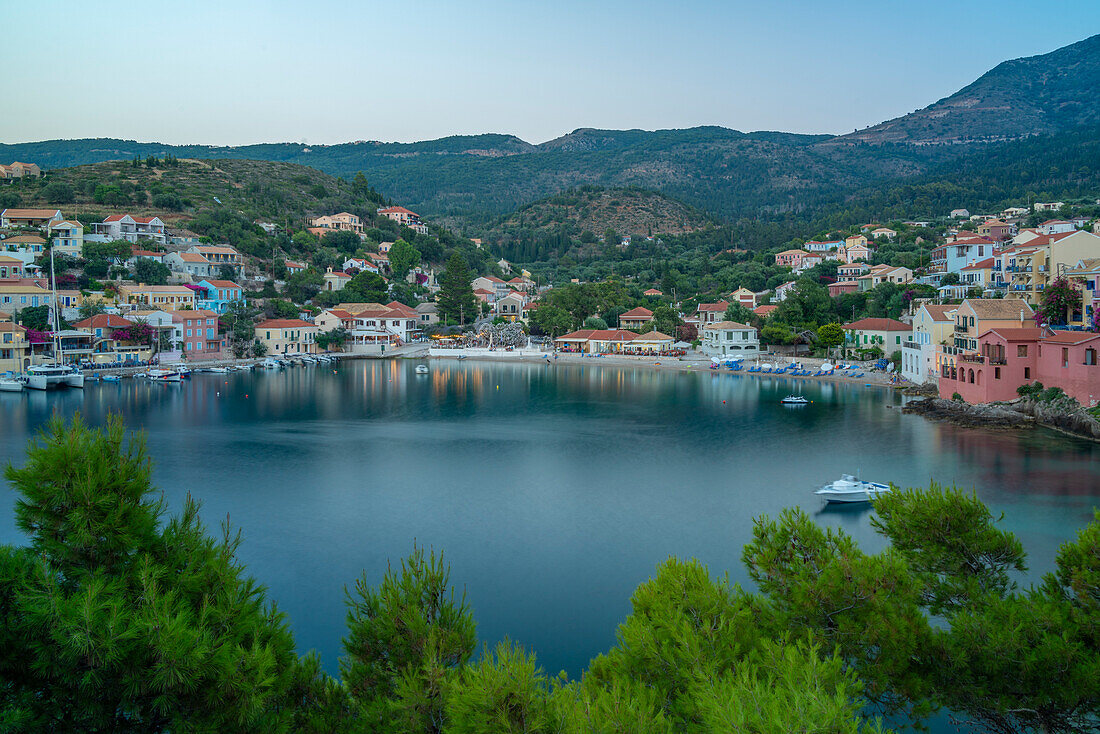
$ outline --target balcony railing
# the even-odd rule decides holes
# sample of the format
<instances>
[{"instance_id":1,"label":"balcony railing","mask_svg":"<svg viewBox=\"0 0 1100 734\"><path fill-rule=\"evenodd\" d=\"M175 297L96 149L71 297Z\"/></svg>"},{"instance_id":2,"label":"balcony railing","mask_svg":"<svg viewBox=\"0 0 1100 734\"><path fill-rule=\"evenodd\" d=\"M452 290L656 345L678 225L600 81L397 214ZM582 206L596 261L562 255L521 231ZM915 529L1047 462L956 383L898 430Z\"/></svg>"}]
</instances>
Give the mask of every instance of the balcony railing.
<instances>
[{"instance_id":1,"label":"balcony railing","mask_svg":"<svg viewBox=\"0 0 1100 734\"><path fill-rule=\"evenodd\" d=\"M1005 365L1008 363L1004 357L989 357L988 362L991 365Z\"/></svg>"},{"instance_id":2,"label":"balcony railing","mask_svg":"<svg viewBox=\"0 0 1100 734\"><path fill-rule=\"evenodd\" d=\"M964 354L960 356L963 361L982 364L986 361L983 355L977 354Z\"/></svg>"}]
</instances>

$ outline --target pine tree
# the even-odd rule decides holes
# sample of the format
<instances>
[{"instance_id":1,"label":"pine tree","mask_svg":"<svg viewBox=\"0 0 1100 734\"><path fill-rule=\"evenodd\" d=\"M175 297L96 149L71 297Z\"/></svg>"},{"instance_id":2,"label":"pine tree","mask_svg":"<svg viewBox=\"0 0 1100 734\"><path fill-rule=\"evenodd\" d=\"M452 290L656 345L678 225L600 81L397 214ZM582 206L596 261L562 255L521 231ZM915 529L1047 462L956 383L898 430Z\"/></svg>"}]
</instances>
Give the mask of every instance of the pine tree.
<instances>
[{"instance_id":1,"label":"pine tree","mask_svg":"<svg viewBox=\"0 0 1100 734\"><path fill-rule=\"evenodd\" d=\"M464 323L466 319L475 318L477 307L477 300L473 292L468 265L464 257L456 250L449 259L444 272L440 277L440 290L437 300L440 313L448 320Z\"/></svg>"}]
</instances>

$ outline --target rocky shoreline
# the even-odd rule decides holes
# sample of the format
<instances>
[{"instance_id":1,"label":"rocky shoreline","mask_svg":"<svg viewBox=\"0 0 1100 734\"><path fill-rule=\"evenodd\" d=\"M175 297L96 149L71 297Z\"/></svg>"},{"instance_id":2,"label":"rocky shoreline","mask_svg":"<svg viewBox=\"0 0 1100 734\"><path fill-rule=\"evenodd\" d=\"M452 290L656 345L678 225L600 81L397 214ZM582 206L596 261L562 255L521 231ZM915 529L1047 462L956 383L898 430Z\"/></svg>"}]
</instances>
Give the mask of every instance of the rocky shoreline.
<instances>
[{"instance_id":1,"label":"rocky shoreline","mask_svg":"<svg viewBox=\"0 0 1100 734\"><path fill-rule=\"evenodd\" d=\"M1100 423L1095 416L1078 406L1074 407L1046 401L1022 400L1005 403L973 404L933 397L908 401L902 408L902 412L921 415L932 420L937 420L965 427L979 427L999 429L1021 429L1042 426L1076 437L1100 441Z\"/></svg>"}]
</instances>

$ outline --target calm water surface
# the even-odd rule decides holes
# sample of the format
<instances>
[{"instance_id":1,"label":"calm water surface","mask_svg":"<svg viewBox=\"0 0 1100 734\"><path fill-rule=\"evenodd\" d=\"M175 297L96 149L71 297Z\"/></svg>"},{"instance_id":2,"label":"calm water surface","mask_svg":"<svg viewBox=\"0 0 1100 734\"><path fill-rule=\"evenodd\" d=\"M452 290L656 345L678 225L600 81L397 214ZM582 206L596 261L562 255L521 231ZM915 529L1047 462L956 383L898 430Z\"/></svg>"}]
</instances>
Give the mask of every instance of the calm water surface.
<instances>
[{"instance_id":1,"label":"calm water surface","mask_svg":"<svg viewBox=\"0 0 1100 734\"><path fill-rule=\"evenodd\" d=\"M822 523L842 527L871 551L884 545L870 530L867 510L824 511L811 489L848 471L903 485L926 485L930 479L974 489L1020 535L1031 556L1031 578L1051 568L1058 545L1087 523L1100 500L1100 446L1040 432L1013 434L961 429L899 414L900 398L884 389L643 367L481 363L432 363L430 375L414 375L415 362L390 360L295 368L286 371L194 376L190 383L166 385L131 379L119 384L90 384L84 391L0 394L0 462L22 462L27 439L55 410L101 423L111 411L146 430L157 482L176 512L188 493L199 499L210 530L227 516L243 530L242 560L290 616L301 649L318 649L334 673L344 630L343 588L365 571L372 584L416 542L445 550L455 583L467 590L483 642L509 637L535 650L546 669L578 674L592 657L614 645L615 627L628 614L630 594L667 556L696 557L739 582L748 580L739 558L756 516L800 505ZM13 522L13 492L0 492L0 543L24 542ZM776 402L798 383L815 403L805 408L784 408Z\"/></svg>"}]
</instances>

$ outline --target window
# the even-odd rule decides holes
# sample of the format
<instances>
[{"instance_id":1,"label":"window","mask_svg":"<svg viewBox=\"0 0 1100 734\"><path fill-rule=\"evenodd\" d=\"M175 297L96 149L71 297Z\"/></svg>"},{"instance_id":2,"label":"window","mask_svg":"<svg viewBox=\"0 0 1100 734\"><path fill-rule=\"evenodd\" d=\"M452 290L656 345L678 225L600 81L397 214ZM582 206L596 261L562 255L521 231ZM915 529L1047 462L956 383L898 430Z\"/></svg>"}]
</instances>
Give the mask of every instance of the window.
<instances>
[{"instance_id":1,"label":"window","mask_svg":"<svg viewBox=\"0 0 1100 734\"><path fill-rule=\"evenodd\" d=\"M1064 369L1069 366L1069 348L1062 348L1062 365Z\"/></svg>"},{"instance_id":2,"label":"window","mask_svg":"<svg viewBox=\"0 0 1100 734\"><path fill-rule=\"evenodd\" d=\"M1030 368L1028 367L1024 367L1024 379L1030 379Z\"/></svg>"},{"instance_id":3,"label":"window","mask_svg":"<svg viewBox=\"0 0 1100 734\"><path fill-rule=\"evenodd\" d=\"M1017 357L1027 358L1028 354L1028 347L1025 343L1017 346Z\"/></svg>"},{"instance_id":4,"label":"window","mask_svg":"<svg viewBox=\"0 0 1100 734\"><path fill-rule=\"evenodd\" d=\"M994 378L999 380L1001 377L1001 368L999 367L995 367L994 370Z\"/></svg>"},{"instance_id":5,"label":"window","mask_svg":"<svg viewBox=\"0 0 1100 734\"><path fill-rule=\"evenodd\" d=\"M191 330L190 328L186 330L186 335L187 337L191 337L192 335L192 328Z\"/></svg>"},{"instance_id":6,"label":"window","mask_svg":"<svg viewBox=\"0 0 1100 734\"><path fill-rule=\"evenodd\" d=\"M1084 364L1086 365L1095 366L1097 363L1097 350L1093 348L1086 348L1084 356Z\"/></svg>"}]
</instances>

